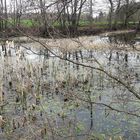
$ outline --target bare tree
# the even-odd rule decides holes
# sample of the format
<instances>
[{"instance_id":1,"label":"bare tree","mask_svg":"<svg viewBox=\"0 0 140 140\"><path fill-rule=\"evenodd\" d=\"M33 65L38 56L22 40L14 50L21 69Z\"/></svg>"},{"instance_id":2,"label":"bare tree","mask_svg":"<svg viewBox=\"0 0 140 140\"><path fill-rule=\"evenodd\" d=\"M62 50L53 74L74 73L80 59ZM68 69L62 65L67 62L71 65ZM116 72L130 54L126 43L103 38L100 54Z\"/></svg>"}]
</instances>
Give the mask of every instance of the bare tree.
<instances>
[{"instance_id":1,"label":"bare tree","mask_svg":"<svg viewBox=\"0 0 140 140\"><path fill-rule=\"evenodd\" d=\"M109 15L108 19L109 29L112 29L113 16L114 12L114 5L113 0L108 0L110 6L109 7Z\"/></svg>"},{"instance_id":2,"label":"bare tree","mask_svg":"<svg viewBox=\"0 0 140 140\"><path fill-rule=\"evenodd\" d=\"M127 28L129 20L129 18L137 12L140 8L140 3L135 2L135 0L125 0L124 3L124 5L122 7L122 11L124 14L124 20L123 24L124 22L124 27L126 27Z\"/></svg>"},{"instance_id":3,"label":"bare tree","mask_svg":"<svg viewBox=\"0 0 140 140\"><path fill-rule=\"evenodd\" d=\"M58 20L59 18L61 22L61 27L62 25L65 29L66 25L70 31L70 33L74 35L76 34L79 23L82 10L84 5L87 0L70 0L66 1L59 1L58 5L57 3L58 16Z\"/></svg>"},{"instance_id":4,"label":"bare tree","mask_svg":"<svg viewBox=\"0 0 140 140\"><path fill-rule=\"evenodd\" d=\"M7 27L7 22L8 18L7 11L7 0L1 0L0 3L1 11L0 9L1 17L0 28L2 29L6 29ZM4 19L6 20L3 20Z\"/></svg>"},{"instance_id":5,"label":"bare tree","mask_svg":"<svg viewBox=\"0 0 140 140\"><path fill-rule=\"evenodd\" d=\"M47 30L47 21L46 14L45 3L46 5L45 0L41 0L39 1L40 3L40 8L42 20L44 28L45 33Z\"/></svg>"},{"instance_id":6,"label":"bare tree","mask_svg":"<svg viewBox=\"0 0 140 140\"><path fill-rule=\"evenodd\" d=\"M119 13L121 6L121 1L123 0L116 0L116 6L114 7L116 7L114 15L114 27L112 28L116 29L117 28L118 18Z\"/></svg>"}]
</instances>

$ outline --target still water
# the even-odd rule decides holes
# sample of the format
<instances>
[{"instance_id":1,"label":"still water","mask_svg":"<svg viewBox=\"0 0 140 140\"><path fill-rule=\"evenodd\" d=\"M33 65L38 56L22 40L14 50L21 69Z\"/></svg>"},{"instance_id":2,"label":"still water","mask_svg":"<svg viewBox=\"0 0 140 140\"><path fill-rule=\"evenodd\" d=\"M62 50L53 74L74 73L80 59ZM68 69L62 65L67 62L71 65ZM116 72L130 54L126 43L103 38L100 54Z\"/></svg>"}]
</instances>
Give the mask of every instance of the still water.
<instances>
[{"instance_id":1,"label":"still water","mask_svg":"<svg viewBox=\"0 0 140 140\"><path fill-rule=\"evenodd\" d=\"M140 90L140 47L139 34L133 33L115 34L110 36L106 35L96 36L82 37L70 39L40 39L53 53L48 52L46 48L42 47L39 43L31 42L16 42L10 51L12 52L5 57L1 48L0 80L1 104L0 114L3 118L0 123L0 140L18 140L22 139L29 140L49 140L54 139L59 140L95 140L104 140L108 139L125 140L140 140L140 100L133 95L128 89L104 73L98 70L74 64L71 62L81 63L89 66L103 69L108 73L116 77L130 87L139 94ZM62 60L64 59L70 60L73 62Z\"/></svg>"}]
</instances>

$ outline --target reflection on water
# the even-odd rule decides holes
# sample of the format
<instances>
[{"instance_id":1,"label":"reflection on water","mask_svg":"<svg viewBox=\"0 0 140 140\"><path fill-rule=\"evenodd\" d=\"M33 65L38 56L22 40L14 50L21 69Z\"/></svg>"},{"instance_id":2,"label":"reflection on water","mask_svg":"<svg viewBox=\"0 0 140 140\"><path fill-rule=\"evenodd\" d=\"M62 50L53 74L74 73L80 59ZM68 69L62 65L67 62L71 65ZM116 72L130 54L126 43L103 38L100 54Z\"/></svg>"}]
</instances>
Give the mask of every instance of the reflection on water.
<instances>
[{"instance_id":1,"label":"reflection on water","mask_svg":"<svg viewBox=\"0 0 140 140\"><path fill-rule=\"evenodd\" d=\"M2 124L0 123L1 130L0 135L0 139L4 140L7 139L13 140L17 138L36 139L40 140L45 138L52 139L70 139L73 137L76 139L108 139L111 137L115 139L140 140L140 118L130 115L126 115L125 112L140 114L139 110L140 106L139 100L134 97L127 89L114 80L110 78L105 74L99 71L76 65L67 61L61 60L48 52L45 48L34 47L37 43L21 44L20 49L11 48L11 56L8 55L4 57L2 53L1 54L0 74L1 108L0 113L4 120ZM89 41L90 45L102 43L113 47L111 47L104 50L100 49L93 49L83 47L84 45L73 51L73 50L66 51L61 48L52 48L54 53L68 59L96 67L100 67L99 63L109 73L116 76L126 82L126 83L139 91L140 83L140 51L125 49L118 49L122 43L130 47L134 40L132 36L126 41L128 37L124 36L98 37L89 37L89 40L83 41L88 46L87 42ZM124 112L119 113L101 104L103 103L109 105ZM117 44L117 49L113 46ZM69 47L74 45L72 42ZM55 43L58 45L58 39ZM18 54L19 50L22 55Z\"/></svg>"}]
</instances>

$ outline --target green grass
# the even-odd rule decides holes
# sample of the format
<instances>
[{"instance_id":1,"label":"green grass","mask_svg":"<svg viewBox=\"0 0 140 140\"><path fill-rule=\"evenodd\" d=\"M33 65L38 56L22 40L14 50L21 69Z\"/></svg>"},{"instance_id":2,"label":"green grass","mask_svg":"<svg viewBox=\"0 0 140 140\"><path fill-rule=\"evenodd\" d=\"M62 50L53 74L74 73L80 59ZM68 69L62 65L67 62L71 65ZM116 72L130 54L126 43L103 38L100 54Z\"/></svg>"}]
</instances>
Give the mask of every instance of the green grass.
<instances>
[{"instance_id":1,"label":"green grass","mask_svg":"<svg viewBox=\"0 0 140 140\"><path fill-rule=\"evenodd\" d=\"M91 26L90 27L92 26L94 28L107 28L108 26L108 22L106 21L97 22L93 21L91 25L90 21L86 20L80 20L79 23L79 27L87 27ZM34 27L38 27L40 26L39 22L31 19L21 19L20 24L20 26L25 27L31 28ZM53 23L52 26L53 26L57 28L59 28L61 26L59 21L57 21ZM14 21L11 19L9 19L8 22L8 26L11 27L11 24L14 24ZM132 26L136 24L133 24L135 23L131 21L129 22L129 26ZM118 26L120 26L124 23L123 22L118 21ZM137 24L139 23L137 22L135 22ZM68 25L68 23L65 24Z\"/></svg>"},{"instance_id":2,"label":"green grass","mask_svg":"<svg viewBox=\"0 0 140 140\"><path fill-rule=\"evenodd\" d=\"M80 20L79 23L79 27L83 27L92 26L90 25L97 27L101 28L99 27L105 27L107 24L107 22L92 22L92 23L91 25L90 21L86 20ZM55 27L60 27L60 23L57 21L52 25ZM66 25L68 25L67 23Z\"/></svg>"},{"instance_id":3,"label":"green grass","mask_svg":"<svg viewBox=\"0 0 140 140\"><path fill-rule=\"evenodd\" d=\"M84 20L80 20L79 22L79 26L83 27L84 26L89 26L90 25L90 21Z\"/></svg>"},{"instance_id":4,"label":"green grass","mask_svg":"<svg viewBox=\"0 0 140 140\"><path fill-rule=\"evenodd\" d=\"M23 19L25 20L21 20L21 25L28 27L32 27L34 25L33 21L28 19Z\"/></svg>"},{"instance_id":5,"label":"green grass","mask_svg":"<svg viewBox=\"0 0 140 140\"><path fill-rule=\"evenodd\" d=\"M21 26L28 27L40 26L39 25L39 23L34 20L28 19L22 19L21 22Z\"/></svg>"},{"instance_id":6,"label":"green grass","mask_svg":"<svg viewBox=\"0 0 140 140\"><path fill-rule=\"evenodd\" d=\"M30 27L39 26L39 23L34 20L28 19L21 19L20 22L20 26L26 27ZM13 24L14 26L14 20L13 19L9 19L8 21L8 25L10 28Z\"/></svg>"}]
</instances>

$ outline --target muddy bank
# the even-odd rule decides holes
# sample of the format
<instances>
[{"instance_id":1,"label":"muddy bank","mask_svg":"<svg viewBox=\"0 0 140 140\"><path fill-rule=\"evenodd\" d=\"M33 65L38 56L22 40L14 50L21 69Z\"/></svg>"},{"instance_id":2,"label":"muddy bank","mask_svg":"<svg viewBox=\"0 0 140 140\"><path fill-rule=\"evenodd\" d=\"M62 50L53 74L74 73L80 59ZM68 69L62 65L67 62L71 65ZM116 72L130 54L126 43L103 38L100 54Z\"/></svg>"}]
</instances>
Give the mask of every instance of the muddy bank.
<instances>
[{"instance_id":1,"label":"muddy bank","mask_svg":"<svg viewBox=\"0 0 140 140\"><path fill-rule=\"evenodd\" d=\"M5 37L5 38L1 36L0 37L0 41L5 41L6 40L13 41L19 43L19 42L22 43L26 43L24 42L29 43L33 42L32 39L31 39L26 36L22 36L24 35L17 36L15 35L14 37L14 35L10 37ZM102 37L106 36L119 35L119 34L136 33L136 30L120 30L116 31L105 31L101 33L98 32L98 36L102 36ZM32 35L30 36L38 40L43 41L53 39L60 39L60 38L46 38L39 36L41 37L37 36L39 37L35 36L32 36ZM86 37L86 33L83 37L82 35L83 38ZM74 37L76 38L80 38L80 36L78 37ZM91 36L90 34L89 38ZM66 37L69 38L71 37ZM64 38L61 38L61 40L62 39Z\"/></svg>"},{"instance_id":2,"label":"muddy bank","mask_svg":"<svg viewBox=\"0 0 140 140\"><path fill-rule=\"evenodd\" d=\"M25 34L36 37L50 38L54 37L55 38L67 38L72 37L87 36L91 36L96 35L105 34L109 32L113 33L128 32L132 32L132 31L136 32L136 29L132 29L124 30L121 29L117 30L110 30L107 28L105 28L101 27L103 28L91 27L79 27L77 31L73 34L75 35L71 35L69 30L68 29L66 30L58 28L48 28L48 30L44 32L43 28L37 27L28 28L26 27L17 27L13 28L8 28L4 30L0 31L0 38L7 39L7 38L20 37L24 35L25 37Z\"/></svg>"}]
</instances>

